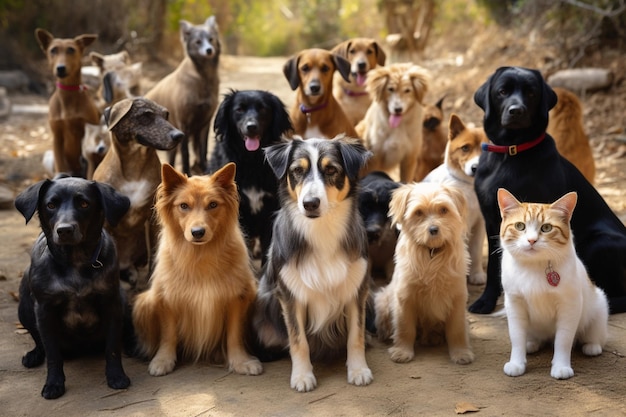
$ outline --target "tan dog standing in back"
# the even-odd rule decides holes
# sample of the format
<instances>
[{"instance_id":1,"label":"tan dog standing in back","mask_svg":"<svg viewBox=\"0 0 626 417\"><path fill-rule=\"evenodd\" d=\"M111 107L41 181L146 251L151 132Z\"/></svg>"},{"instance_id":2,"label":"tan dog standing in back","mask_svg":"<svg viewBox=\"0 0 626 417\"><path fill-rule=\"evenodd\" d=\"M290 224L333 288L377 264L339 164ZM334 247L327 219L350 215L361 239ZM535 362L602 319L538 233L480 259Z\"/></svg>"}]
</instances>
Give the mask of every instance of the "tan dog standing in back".
<instances>
[{"instance_id":1,"label":"tan dog standing in back","mask_svg":"<svg viewBox=\"0 0 626 417\"><path fill-rule=\"evenodd\" d=\"M444 155L448 136L445 128L444 117L442 106L444 98L443 96L437 103L426 105L424 109L423 126L423 134L422 149L419 155L414 180L419 182L434 169L441 165L444 161Z\"/></svg>"},{"instance_id":2,"label":"tan dog standing in back","mask_svg":"<svg viewBox=\"0 0 626 417\"><path fill-rule=\"evenodd\" d=\"M99 108L103 110L107 106L112 105L126 98L131 98L140 94L140 85L142 74L142 62L132 63L128 51L122 51L114 54L104 55L93 51L89 55L93 63L98 69L100 85L97 94L96 101Z\"/></svg>"},{"instance_id":3,"label":"tan dog standing in back","mask_svg":"<svg viewBox=\"0 0 626 417\"><path fill-rule=\"evenodd\" d=\"M156 234L151 219L155 192L161 181L161 162L156 150L170 150L179 144L185 134L167 122L167 110L153 102L144 98L124 99L105 110L105 117L111 136L111 147L94 173L94 180L110 184L119 192L130 199L132 206L116 227L108 229L116 241L121 273L140 290L147 284L145 268L150 266L151 255L156 243Z\"/></svg>"},{"instance_id":4,"label":"tan dog standing in back","mask_svg":"<svg viewBox=\"0 0 626 417\"><path fill-rule=\"evenodd\" d=\"M393 172L399 165L400 171L400 181L405 182L413 181L419 156L422 148L423 100L428 88L429 78L425 69L410 63L402 63L378 68L371 71L366 83L367 90L373 100L364 118L356 127L357 136L363 139L368 149L372 151L373 155L366 167L366 173L374 171L384 171L393 176Z\"/></svg>"},{"instance_id":5,"label":"tan dog standing in back","mask_svg":"<svg viewBox=\"0 0 626 417\"><path fill-rule=\"evenodd\" d=\"M588 136L586 135L583 124L583 115L581 102L575 94L565 89L556 87L553 89L557 95L557 103L553 109L549 111L549 120L547 131L555 140L558 152L579 169L579 170L592 185L595 179L595 163Z\"/></svg>"},{"instance_id":6,"label":"tan dog standing in back","mask_svg":"<svg viewBox=\"0 0 626 417\"><path fill-rule=\"evenodd\" d=\"M384 66L386 59L385 53L378 43L374 39L366 38L353 38L338 44L330 52L344 58L350 62L350 80L348 81L339 76L334 76L333 93L351 123L355 126L363 119L371 103L371 98L366 90L365 85L369 71L379 66Z\"/></svg>"},{"instance_id":7,"label":"tan dog standing in back","mask_svg":"<svg viewBox=\"0 0 626 417\"><path fill-rule=\"evenodd\" d=\"M97 39L97 35L89 34L80 35L72 39L66 39L56 38L46 30L39 28L34 31L39 44L46 55L47 59L56 81L56 88L49 101L49 110L48 117L53 139L54 168L56 172L64 172L74 176L84 176L84 170L80 162L82 143L86 123L99 124L100 115L91 97L82 83L81 71L83 50Z\"/></svg>"},{"instance_id":8,"label":"tan dog standing in back","mask_svg":"<svg viewBox=\"0 0 626 417\"><path fill-rule=\"evenodd\" d=\"M196 161L193 172L202 173L207 172L207 161L208 139L210 124L218 105L219 82L218 67L221 48L219 38L218 27L215 17L211 16L203 24L194 25L184 20L180 21L181 42L184 48L185 57L174 71L165 77L146 93L145 97L158 103L168 109L171 123L184 132L186 136L180 145L183 172L191 176L191 170L189 152L189 143L192 143ZM175 166L176 149L169 152L169 164Z\"/></svg>"},{"instance_id":9,"label":"tan dog standing in back","mask_svg":"<svg viewBox=\"0 0 626 417\"><path fill-rule=\"evenodd\" d=\"M286 62L283 68L283 72L289 83L292 90L297 92L296 100L290 112L290 116L294 129L294 133L306 139L311 137L332 138L343 133L350 137L357 137L353 126L332 93L333 77L335 70L347 81L349 81L350 69L349 61L326 50L314 48L301 51Z\"/></svg>"}]
</instances>

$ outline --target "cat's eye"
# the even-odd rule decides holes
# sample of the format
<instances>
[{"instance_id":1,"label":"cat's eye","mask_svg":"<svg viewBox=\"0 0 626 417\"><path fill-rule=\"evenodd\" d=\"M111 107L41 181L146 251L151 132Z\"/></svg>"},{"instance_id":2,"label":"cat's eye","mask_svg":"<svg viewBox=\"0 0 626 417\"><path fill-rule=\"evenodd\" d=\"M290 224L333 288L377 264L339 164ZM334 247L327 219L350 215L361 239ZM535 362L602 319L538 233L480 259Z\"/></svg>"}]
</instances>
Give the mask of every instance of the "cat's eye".
<instances>
[{"instance_id":1,"label":"cat's eye","mask_svg":"<svg viewBox=\"0 0 626 417\"><path fill-rule=\"evenodd\" d=\"M553 227L551 224L546 223L541 226L541 231L545 233L547 233L551 231Z\"/></svg>"},{"instance_id":2,"label":"cat's eye","mask_svg":"<svg viewBox=\"0 0 626 417\"><path fill-rule=\"evenodd\" d=\"M525 224L522 222L516 222L514 226L516 230L521 231L525 230Z\"/></svg>"}]
</instances>

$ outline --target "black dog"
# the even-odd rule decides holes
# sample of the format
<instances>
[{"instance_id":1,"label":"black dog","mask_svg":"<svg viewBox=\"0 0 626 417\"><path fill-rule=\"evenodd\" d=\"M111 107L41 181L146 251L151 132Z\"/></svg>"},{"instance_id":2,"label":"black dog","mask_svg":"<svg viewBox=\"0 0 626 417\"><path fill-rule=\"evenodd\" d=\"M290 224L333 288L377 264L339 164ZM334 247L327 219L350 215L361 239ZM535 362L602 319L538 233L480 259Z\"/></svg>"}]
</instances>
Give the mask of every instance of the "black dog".
<instances>
[{"instance_id":1,"label":"black dog","mask_svg":"<svg viewBox=\"0 0 626 417\"><path fill-rule=\"evenodd\" d=\"M240 196L240 222L243 230L252 246L255 239L259 238L263 263L271 241L273 216L279 205L277 192L278 184L273 172L265 159L263 148L280 142L281 136L293 129L289 116L281 100L272 93L259 90L244 90L242 91L232 91L225 96L217 112L214 124L216 143L209 162L209 172L214 172L229 162L235 162L237 166L236 180Z\"/></svg>"},{"instance_id":2,"label":"black dog","mask_svg":"<svg viewBox=\"0 0 626 417\"><path fill-rule=\"evenodd\" d=\"M546 203L552 202L568 192L575 190L578 194L578 203L571 222L577 253L585 265L592 280L606 292L609 302L611 313L626 312L626 228L611 210L597 191L576 168L557 152L553 138L545 132L548 122L548 112L556 104L557 96L544 80L538 71L516 67L501 67L475 93L474 100L484 111L484 126L487 136L494 145L484 145L485 150L481 156L475 178L475 188L486 224L489 252L486 288L481 297L470 306L470 311L476 313L491 313L501 292L501 254L498 248L499 229L501 220L496 199L498 188L508 188L520 201Z\"/></svg>"},{"instance_id":3,"label":"black dog","mask_svg":"<svg viewBox=\"0 0 626 417\"><path fill-rule=\"evenodd\" d=\"M47 378L41 394L46 399L58 398L65 393L65 378L63 368L63 355L78 354L104 347L107 383L111 388L120 389L127 388L131 382L122 368L121 355L125 299L119 284L119 267L114 242L103 226L105 220L115 225L128 210L130 203L128 198L119 194L109 185L72 177L58 177L53 180L41 181L31 186L16 197L15 206L28 222L37 210L42 230L32 249L31 263L20 284L19 320L30 333L37 346L22 358L23 366L30 368L42 364L47 357Z\"/></svg>"}]
</instances>

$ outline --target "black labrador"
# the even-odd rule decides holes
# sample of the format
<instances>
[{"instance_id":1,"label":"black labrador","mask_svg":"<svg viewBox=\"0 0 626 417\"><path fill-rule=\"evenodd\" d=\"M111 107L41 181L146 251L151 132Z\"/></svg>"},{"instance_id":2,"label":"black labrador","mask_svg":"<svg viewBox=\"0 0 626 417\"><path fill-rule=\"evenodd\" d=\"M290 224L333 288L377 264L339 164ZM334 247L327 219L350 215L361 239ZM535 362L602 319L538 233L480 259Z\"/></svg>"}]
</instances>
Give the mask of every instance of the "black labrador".
<instances>
[{"instance_id":1,"label":"black labrador","mask_svg":"<svg viewBox=\"0 0 626 417\"><path fill-rule=\"evenodd\" d=\"M265 160L263 148L280 142L283 135L288 135L293 129L289 116L282 101L272 93L260 90L231 90L224 98L218 109L214 123L216 143L209 162L209 172L215 172L229 162L235 162L237 166L236 179L240 196L240 224L249 241L249 246L253 245L255 239L259 239L261 250L261 257L264 263L271 239L274 213L279 209L278 194L278 183L269 165Z\"/></svg>"},{"instance_id":2,"label":"black labrador","mask_svg":"<svg viewBox=\"0 0 626 417\"><path fill-rule=\"evenodd\" d=\"M64 357L104 349L106 364L105 372L108 385L115 389L127 388L131 383L122 366L121 355L124 316L126 305L125 296L120 286L118 261L113 240L103 228L105 220L114 226L129 209L130 201L108 185L73 177L65 177L61 175L52 180L43 180L29 187L16 197L15 206L28 222L37 210L42 231L32 249L30 266L25 272L20 285L19 320L30 333L36 346L22 358L23 365L28 368L41 365L47 357L47 378L41 394L46 399L58 398L65 393Z\"/></svg>"},{"instance_id":3,"label":"black labrador","mask_svg":"<svg viewBox=\"0 0 626 417\"><path fill-rule=\"evenodd\" d=\"M501 219L496 198L498 187L510 190L520 201L544 203L551 203L566 193L572 191L578 192L578 203L571 222L577 254L586 266L591 279L607 293L611 314L626 312L626 227L612 211L597 191L573 165L558 153L553 139L546 131L549 110L555 106L557 99L555 92L547 85L539 71L518 67L500 67L474 94L475 103L484 110L484 129L492 145L484 145L475 179L475 189L486 224L489 252L486 287L482 295L468 308L471 312L485 314L492 312L501 293L501 255L498 238Z\"/></svg>"}]
</instances>

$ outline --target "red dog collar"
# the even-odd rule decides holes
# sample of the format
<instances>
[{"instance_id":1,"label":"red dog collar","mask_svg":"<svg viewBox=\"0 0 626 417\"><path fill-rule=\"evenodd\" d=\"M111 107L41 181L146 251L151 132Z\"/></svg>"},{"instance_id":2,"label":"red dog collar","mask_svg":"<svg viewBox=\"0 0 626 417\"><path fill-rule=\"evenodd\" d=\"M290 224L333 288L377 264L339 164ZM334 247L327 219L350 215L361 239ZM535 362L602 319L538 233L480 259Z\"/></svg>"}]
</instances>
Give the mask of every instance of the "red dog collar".
<instances>
[{"instance_id":1,"label":"red dog collar","mask_svg":"<svg viewBox=\"0 0 626 417\"><path fill-rule=\"evenodd\" d=\"M57 82L56 85L59 89L67 91L85 91L89 88L87 86L83 84L77 85L65 85L60 82Z\"/></svg>"},{"instance_id":2,"label":"red dog collar","mask_svg":"<svg viewBox=\"0 0 626 417\"><path fill-rule=\"evenodd\" d=\"M484 143L481 146L483 151L486 151L498 153L507 153L511 156L515 156L519 153L532 148L536 146L544 140L546 134L544 133L534 140L529 142L523 143L519 145L504 146L500 145L495 145Z\"/></svg>"}]
</instances>

